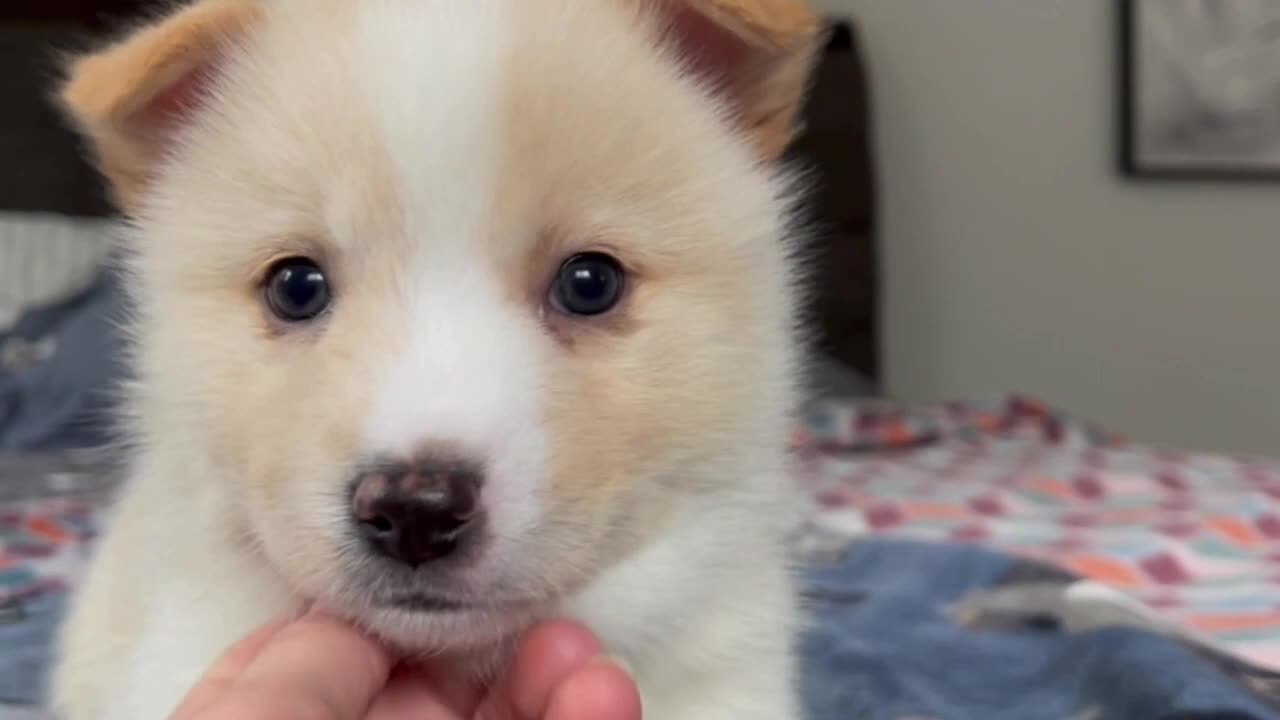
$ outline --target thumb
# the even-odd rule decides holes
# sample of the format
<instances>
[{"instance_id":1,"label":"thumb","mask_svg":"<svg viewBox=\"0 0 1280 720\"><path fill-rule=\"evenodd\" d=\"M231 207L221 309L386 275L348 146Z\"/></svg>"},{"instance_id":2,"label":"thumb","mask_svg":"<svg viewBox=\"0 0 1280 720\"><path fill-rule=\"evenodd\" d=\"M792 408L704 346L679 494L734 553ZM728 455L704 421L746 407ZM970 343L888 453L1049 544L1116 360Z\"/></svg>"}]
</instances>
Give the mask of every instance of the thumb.
<instances>
[{"instance_id":1,"label":"thumb","mask_svg":"<svg viewBox=\"0 0 1280 720\"><path fill-rule=\"evenodd\" d=\"M323 615L311 614L276 631L229 684L223 683L224 691L220 697L196 712L201 714L216 713L220 717L252 719L262 717L306 717L318 720L361 720L377 696L386 685L393 661L383 648L348 625Z\"/></svg>"},{"instance_id":2,"label":"thumb","mask_svg":"<svg viewBox=\"0 0 1280 720\"><path fill-rule=\"evenodd\" d=\"M272 639L288 624L288 620L278 620L260 628L230 647L201 678L172 715L176 719L192 717L223 696L231 687L248 665L253 662Z\"/></svg>"},{"instance_id":3,"label":"thumb","mask_svg":"<svg viewBox=\"0 0 1280 720\"><path fill-rule=\"evenodd\" d=\"M635 683L617 663L601 658L602 649L599 642L588 629L576 623L565 621L551 621L535 628L525 636L507 673L485 699L472 720L640 720L640 702Z\"/></svg>"}]
</instances>

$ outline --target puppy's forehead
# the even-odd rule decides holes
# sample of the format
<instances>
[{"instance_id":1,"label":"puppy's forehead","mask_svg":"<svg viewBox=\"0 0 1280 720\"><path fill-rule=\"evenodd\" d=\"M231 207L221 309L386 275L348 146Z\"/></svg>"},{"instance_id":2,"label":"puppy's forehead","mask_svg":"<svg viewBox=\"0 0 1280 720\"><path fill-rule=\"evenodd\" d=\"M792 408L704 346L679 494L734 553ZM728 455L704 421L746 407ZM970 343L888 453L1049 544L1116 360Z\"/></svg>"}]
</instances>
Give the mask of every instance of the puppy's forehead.
<instances>
[{"instance_id":1,"label":"puppy's forehead","mask_svg":"<svg viewBox=\"0 0 1280 720\"><path fill-rule=\"evenodd\" d=\"M249 250L257 258L310 247L280 247L282 238L310 237L334 249L345 273L366 259L380 266L448 267L463 264L513 268L535 256L542 264L603 238L632 257L644 252L685 263L698 253L708 258L773 231L773 199L766 184L743 181L757 170L750 152L727 132L713 105L658 52L629 0L278 0L228 71L228 81L178 164L157 218L187 230L200 251L219 267L242 267ZM544 252L549 231L559 244Z\"/></svg>"},{"instance_id":2,"label":"puppy's forehead","mask_svg":"<svg viewBox=\"0 0 1280 720\"><path fill-rule=\"evenodd\" d=\"M663 62L635 3L619 0L529 2L525 0L388 0L359 5L360 48L377 124L395 163L411 227L444 244L451 238L491 238L497 243L527 244L537 226L623 224L648 201L665 205L675 189L697 182L691 176L725 164L691 158L710 143L716 153L726 136L702 97L678 79L675 65Z\"/></svg>"},{"instance_id":3,"label":"puppy's forehead","mask_svg":"<svg viewBox=\"0 0 1280 720\"><path fill-rule=\"evenodd\" d=\"M627 221L626 203L662 202L682 186L706 184L694 177L726 163L698 161L698 152L723 152L724 128L709 127L714 115L659 57L628 4L618 0L527 2L520 0L364 0L357 2L279 0L233 85L251 88L240 97L230 93L226 115L245 144L246 179L258 175L278 192L286 187L301 200L321 204L339 244L364 243L398 225L416 246L428 240L436 253L490 237L494 242L527 246L535 226ZM364 211L379 213L378 229L355 217ZM613 210L620 218L595 217Z\"/></svg>"},{"instance_id":4,"label":"puppy's forehead","mask_svg":"<svg viewBox=\"0 0 1280 720\"><path fill-rule=\"evenodd\" d=\"M466 249L482 237L493 236L494 201L506 143L505 89L508 57L504 51L511 28L506 0L431 1L420 3L386 0L358 4L356 32L363 74L372 107L371 119L392 163L406 231L429 244L435 253Z\"/></svg>"}]
</instances>

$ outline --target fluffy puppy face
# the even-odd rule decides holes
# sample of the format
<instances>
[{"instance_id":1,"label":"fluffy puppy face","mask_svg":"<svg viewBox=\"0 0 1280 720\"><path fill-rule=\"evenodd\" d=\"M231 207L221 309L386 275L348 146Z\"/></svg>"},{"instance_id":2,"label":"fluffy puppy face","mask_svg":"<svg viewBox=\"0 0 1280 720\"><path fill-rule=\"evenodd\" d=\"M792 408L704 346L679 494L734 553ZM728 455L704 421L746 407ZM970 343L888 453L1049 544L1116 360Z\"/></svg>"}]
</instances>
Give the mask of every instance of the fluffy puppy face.
<instances>
[{"instance_id":1,"label":"fluffy puppy face","mask_svg":"<svg viewBox=\"0 0 1280 720\"><path fill-rule=\"evenodd\" d=\"M784 441L791 386L791 308L782 186L768 170L800 98L814 27L803 8L774 7L772 48L678 3L548 0L209 0L77 65L65 95L135 221L130 258L137 307L138 429L143 447L166 448L207 467L235 527L303 596L325 599L410 647L441 648L495 640L653 538L691 498L735 497L755 464L772 461ZM683 39L699 39L702 56L679 58Z\"/></svg>"}]
</instances>

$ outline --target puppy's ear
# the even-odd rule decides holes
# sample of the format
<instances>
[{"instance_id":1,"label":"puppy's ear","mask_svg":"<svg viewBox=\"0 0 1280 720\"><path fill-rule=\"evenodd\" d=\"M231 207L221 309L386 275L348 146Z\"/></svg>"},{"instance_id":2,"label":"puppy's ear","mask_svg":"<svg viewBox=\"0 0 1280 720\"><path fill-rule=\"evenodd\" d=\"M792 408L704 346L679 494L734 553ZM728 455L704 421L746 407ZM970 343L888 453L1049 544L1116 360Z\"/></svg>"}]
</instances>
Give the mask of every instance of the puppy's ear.
<instances>
[{"instance_id":1,"label":"puppy's ear","mask_svg":"<svg viewBox=\"0 0 1280 720\"><path fill-rule=\"evenodd\" d=\"M74 59L60 93L62 105L91 144L100 169L110 183L117 202L126 210L133 210L174 134L192 115L216 73L223 50L257 20L263 10L259 0L203 0L155 23L142 27L120 41L94 53Z\"/></svg>"},{"instance_id":2,"label":"puppy's ear","mask_svg":"<svg viewBox=\"0 0 1280 720\"><path fill-rule=\"evenodd\" d=\"M813 64L827 37L819 17L804 0L658 0L658 5L665 18L669 38L692 71L715 88L766 161L779 157L798 131L799 117L807 94Z\"/></svg>"}]
</instances>

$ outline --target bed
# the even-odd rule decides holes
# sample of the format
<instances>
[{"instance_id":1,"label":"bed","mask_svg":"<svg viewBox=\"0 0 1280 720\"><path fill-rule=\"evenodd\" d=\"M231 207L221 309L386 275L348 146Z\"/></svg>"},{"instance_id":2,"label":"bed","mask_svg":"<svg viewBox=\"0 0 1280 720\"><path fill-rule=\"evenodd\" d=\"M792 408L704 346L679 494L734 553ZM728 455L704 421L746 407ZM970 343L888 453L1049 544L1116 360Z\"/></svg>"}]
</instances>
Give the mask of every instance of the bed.
<instances>
[{"instance_id":1,"label":"bed","mask_svg":"<svg viewBox=\"0 0 1280 720\"><path fill-rule=\"evenodd\" d=\"M874 171L869 139L869 98L855 24L841 23L833 31L806 114L806 128L788 158L816 170L817 184L808 206L820 268L810 310L816 326L812 396L795 429L793 483L805 512L793 538L810 625L798 640L806 704L813 719L1075 720L1280 717L1280 463L1133 445L1112 431L1063 415L1040 399L1012 396L918 408L903 408L879 395ZM98 177L81 159L78 143L48 106L49 48L73 46L155 3L48 0L5 3L0 15L0 223L0 311L0 720L39 718L55 627L92 551L119 477L120 455L110 446L111 388L119 376L119 287L101 259L115 221Z\"/></svg>"}]
</instances>

